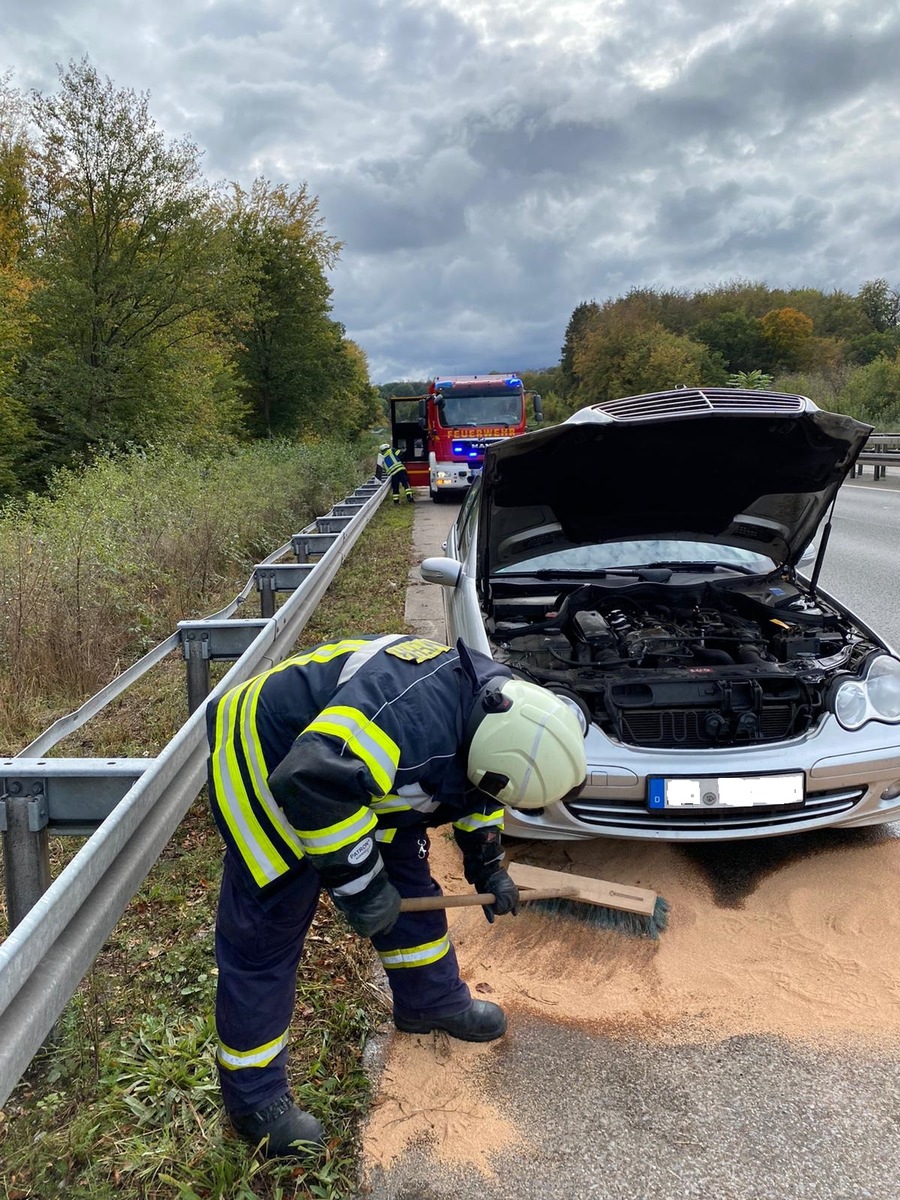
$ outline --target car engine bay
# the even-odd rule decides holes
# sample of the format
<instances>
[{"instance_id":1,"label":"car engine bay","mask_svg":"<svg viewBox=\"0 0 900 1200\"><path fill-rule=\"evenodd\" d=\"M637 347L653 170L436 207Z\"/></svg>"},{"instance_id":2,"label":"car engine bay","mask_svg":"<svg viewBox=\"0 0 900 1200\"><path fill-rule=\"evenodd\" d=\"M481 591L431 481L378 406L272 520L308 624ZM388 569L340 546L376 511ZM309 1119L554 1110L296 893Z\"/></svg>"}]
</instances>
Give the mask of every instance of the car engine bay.
<instances>
[{"instance_id":1,"label":"car engine bay","mask_svg":"<svg viewBox=\"0 0 900 1200\"><path fill-rule=\"evenodd\" d=\"M486 624L494 656L522 676L570 696L607 735L627 744L650 747L702 748L777 741L798 736L813 728L825 711L832 681L838 674L855 673L868 656L882 647L838 610L813 594L798 580L785 575L662 583L606 575L601 580L573 585L557 597L551 608L535 602L535 585L509 579L492 587L491 615Z\"/></svg>"}]
</instances>

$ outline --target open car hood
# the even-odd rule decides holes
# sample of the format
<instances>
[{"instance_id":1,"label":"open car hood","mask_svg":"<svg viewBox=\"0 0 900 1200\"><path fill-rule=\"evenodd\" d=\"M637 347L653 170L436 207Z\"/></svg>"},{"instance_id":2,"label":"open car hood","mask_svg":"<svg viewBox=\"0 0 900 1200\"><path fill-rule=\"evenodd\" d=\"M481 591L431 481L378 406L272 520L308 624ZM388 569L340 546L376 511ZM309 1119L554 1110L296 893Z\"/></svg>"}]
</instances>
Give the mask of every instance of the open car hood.
<instances>
[{"instance_id":1,"label":"open car hood","mask_svg":"<svg viewBox=\"0 0 900 1200\"><path fill-rule=\"evenodd\" d=\"M871 432L871 427L849 417L820 410L804 396L724 389L685 389L617 400L583 409L558 426L504 441L488 449L483 472L479 542L479 574L481 578L547 553L585 545L645 539L691 540L737 547L770 557L779 565L793 565L801 557Z\"/></svg>"}]
</instances>

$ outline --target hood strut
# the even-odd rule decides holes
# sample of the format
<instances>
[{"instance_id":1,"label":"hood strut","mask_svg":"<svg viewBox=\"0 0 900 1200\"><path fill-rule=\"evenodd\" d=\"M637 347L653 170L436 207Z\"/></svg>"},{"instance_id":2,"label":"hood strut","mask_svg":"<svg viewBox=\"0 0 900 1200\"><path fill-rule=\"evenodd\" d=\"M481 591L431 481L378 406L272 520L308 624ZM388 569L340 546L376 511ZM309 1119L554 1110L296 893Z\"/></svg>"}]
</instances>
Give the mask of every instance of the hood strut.
<instances>
[{"instance_id":1,"label":"hood strut","mask_svg":"<svg viewBox=\"0 0 900 1200\"><path fill-rule=\"evenodd\" d=\"M816 595L817 585L832 527L832 521L837 499L837 492L831 505L826 521L823 527L819 547L810 580L808 592L810 598L814 599Z\"/></svg>"}]
</instances>

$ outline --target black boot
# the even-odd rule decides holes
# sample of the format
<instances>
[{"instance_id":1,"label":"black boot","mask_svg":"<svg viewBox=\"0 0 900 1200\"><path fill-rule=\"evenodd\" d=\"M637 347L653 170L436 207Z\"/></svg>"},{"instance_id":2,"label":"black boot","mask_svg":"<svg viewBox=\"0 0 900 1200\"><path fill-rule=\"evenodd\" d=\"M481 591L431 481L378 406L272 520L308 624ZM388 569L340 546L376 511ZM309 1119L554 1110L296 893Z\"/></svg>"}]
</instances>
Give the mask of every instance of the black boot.
<instances>
[{"instance_id":1,"label":"black boot","mask_svg":"<svg viewBox=\"0 0 900 1200\"><path fill-rule=\"evenodd\" d=\"M325 1134L323 1127L316 1118L298 1108L290 1094L287 1093L263 1109L249 1114L229 1115L232 1125L238 1134L254 1146L267 1139L261 1147L262 1157L269 1158L288 1156L297 1157L324 1144Z\"/></svg>"},{"instance_id":2,"label":"black boot","mask_svg":"<svg viewBox=\"0 0 900 1200\"><path fill-rule=\"evenodd\" d=\"M505 1013L496 1003L473 999L471 1006L463 1012L449 1016L414 1020L394 1015L394 1024L399 1031L413 1033L426 1033L436 1030L441 1030L458 1039L473 1042L486 1042L501 1037L506 1030L507 1024Z\"/></svg>"}]
</instances>

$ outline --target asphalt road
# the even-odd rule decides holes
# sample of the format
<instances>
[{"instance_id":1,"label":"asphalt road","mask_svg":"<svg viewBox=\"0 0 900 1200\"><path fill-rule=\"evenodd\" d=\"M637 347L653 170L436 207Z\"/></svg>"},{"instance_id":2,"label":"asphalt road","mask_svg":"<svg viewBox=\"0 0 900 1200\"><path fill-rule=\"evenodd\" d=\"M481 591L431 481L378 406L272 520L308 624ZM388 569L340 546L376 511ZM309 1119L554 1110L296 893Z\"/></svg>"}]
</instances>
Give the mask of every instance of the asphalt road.
<instances>
[{"instance_id":1,"label":"asphalt road","mask_svg":"<svg viewBox=\"0 0 900 1200\"><path fill-rule=\"evenodd\" d=\"M673 1044L636 1036L610 1038L586 1029L529 1016L520 1018L502 1044L486 1051L478 1083L485 1101L510 1117L525 1138L526 1147L498 1148L490 1174L439 1159L426 1141L416 1141L386 1169L368 1162L364 1195L371 1200L454 1200L473 1195L482 1200L672 1200L679 1196L716 1200L900 1200L900 1019L894 1020L883 1045L818 1047L778 1035L702 1036ZM900 615L896 601L900 577L900 479L847 483L839 498L822 584L900 649ZM434 513L421 513L430 529L419 529L419 549L440 553ZM773 841L771 861L760 865L770 873L789 869ZM757 867L770 843L766 839L752 846ZM893 981L900 1008L900 959ZM704 964L697 962L697 989L703 989ZM838 977L823 982L824 990L843 986Z\"/></svg>"},{"instance_id":2,"label":"asphalt road","mask_svg":"<svg viewBox=\"0 0 900 1200\"><path fill-rule=\"evenodd\" d=\"M844 485L838 497L832 531L821 576L822 587L859 615L896 649L900 651L900 607L896 601L900 584L900 472L883 481L858 479Z\"/></svg>"}]
</instances>

